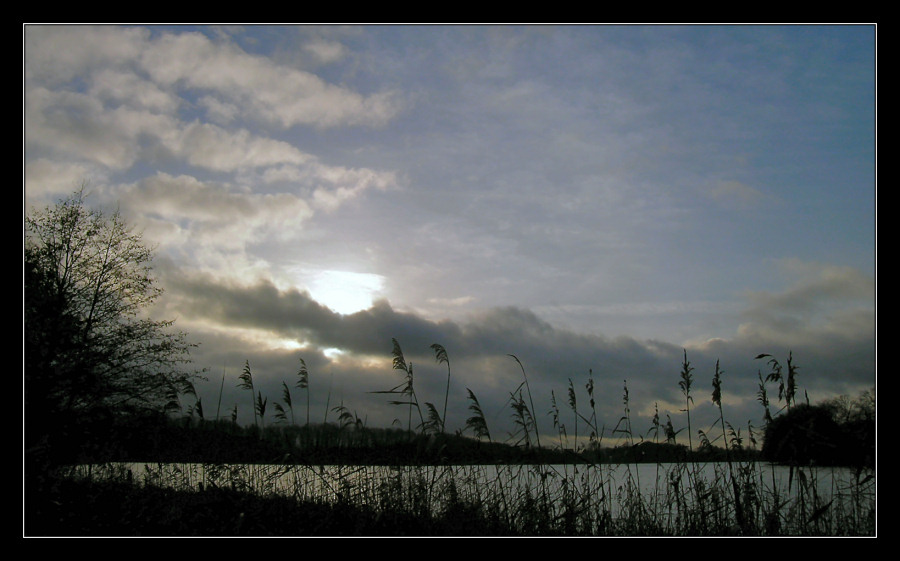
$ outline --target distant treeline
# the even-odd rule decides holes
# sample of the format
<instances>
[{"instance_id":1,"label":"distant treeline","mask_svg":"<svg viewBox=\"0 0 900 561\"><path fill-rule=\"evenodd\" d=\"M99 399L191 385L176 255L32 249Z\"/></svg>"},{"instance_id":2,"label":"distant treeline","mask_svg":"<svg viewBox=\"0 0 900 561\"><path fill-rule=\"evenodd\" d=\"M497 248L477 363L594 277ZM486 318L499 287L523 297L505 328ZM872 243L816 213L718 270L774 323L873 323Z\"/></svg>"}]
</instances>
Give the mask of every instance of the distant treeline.
<instances>
[{"instance_id":1,"label":"distant treeline","mask_svg":"<svg viewBox=\"0 0 900 561\"><path fill-rule=\"evenodd\" d=\"M855 401L839 398L817 405L799 404L768 422L762 448L732 446L728 449L707 444L690 449L682 444L643 440L632 445L579 447L578 451L551 446L541 447L488 441L458 434L413 432L402 428L371 428L356 424L322 424L300 425L278 423L266 426L242 426L227 420L212 421L187 416L177 417L162 413L125 413L108 411L88 416L56 417L55 429L46 436L39 456L29 455L48 466L109 462L162 462L389 465L428 465L561 463L658 463L700 461L745 461L760 460L805 465L875 466L875 413L861 405L863 397Z\"/></svg>"},{"instance_id":2,"label":"distant treeline","mask_svg":"<svg viewBox=\"0 0 900 561\"><path fill-rule=\"evenodd\" d=\"M67 424L61 437L51 448L54 457L45 459L57 465L83 463L124 462L270 463L319 465L334 464L377 465L503 464L528 463L659 463L693 461L744 461L770 459L786 462L805 463L798 457L772 457L763 450L748 448L726 450L715 446L702 446L693 451L680 444L645 441L636 444L610 447L588 447L578 451L490 442L455 434L420 434L397 428L342 427L335 424L296 425L241 426L229 421L206 421L157 415L115 416L88 422L83 419ZM825 462L818 456L815 463L843 463L837 461ZM810 453L808 447L797 452ZM847 457L848 466L856 462ZM774 427L787 426L783 421ZM767 450L784 450L771 446Z\"/></svg>"}]
</instances>

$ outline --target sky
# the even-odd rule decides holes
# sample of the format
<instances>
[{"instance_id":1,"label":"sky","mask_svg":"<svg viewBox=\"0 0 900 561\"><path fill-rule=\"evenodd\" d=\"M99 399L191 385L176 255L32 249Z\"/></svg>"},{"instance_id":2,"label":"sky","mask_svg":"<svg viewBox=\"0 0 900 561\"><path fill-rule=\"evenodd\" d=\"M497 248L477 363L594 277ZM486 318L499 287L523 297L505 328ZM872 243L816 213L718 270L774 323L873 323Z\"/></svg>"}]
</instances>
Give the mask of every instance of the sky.
<instances>
[{"instance_id":1,"label":"sky","mask_svg":"<svg viewBox=\"0 0 900 561\"><path fill-rule=\"evenodd\" d=\"M197 385L206 418L229 415L236 404L240 422L253 423L250 393L236 386L246 363L267 402L282 401L282 382L290 386L297 418L305 420L305 391L295 388L301 357L309 369L310 421L335 421L341 404L370 427L407 426L407 411L379 392L400 385L405 375L392 368L392 338L413 368L417 398L443 409L449 365L436 362L431 343L444 345L450 360L447 429L462 430L469 415L468 389L478 398L495 441L513 438L511 395L519 389L525 369L542 435L558 436L550 412L555 401L570 438L576 429L567 391L573 387L580 413L589 407L585 384L593 379L597 412L609 432L625 412L625 390L636 438L650 438L653 414L685 427L685 400L678 383L685 356L693 368L692 429L710 429L717 416L710 399L716 362L721 366L724 418L745 437L762 426L758 379L770 371L762 352L800 366L798 400L816 402L841 394L855 396L876 384L876 26L475 25L107 26L24 25L23 30L23 213L45 207L85 185L90 207L121 212L155 250L154 272L165 293L149 313L174 322L198 346L191 355L208 380ZM767 387L773 410L783 407L772 384ZM264 423L275 424L270 404Z\"/></svg>"}]
</instances>

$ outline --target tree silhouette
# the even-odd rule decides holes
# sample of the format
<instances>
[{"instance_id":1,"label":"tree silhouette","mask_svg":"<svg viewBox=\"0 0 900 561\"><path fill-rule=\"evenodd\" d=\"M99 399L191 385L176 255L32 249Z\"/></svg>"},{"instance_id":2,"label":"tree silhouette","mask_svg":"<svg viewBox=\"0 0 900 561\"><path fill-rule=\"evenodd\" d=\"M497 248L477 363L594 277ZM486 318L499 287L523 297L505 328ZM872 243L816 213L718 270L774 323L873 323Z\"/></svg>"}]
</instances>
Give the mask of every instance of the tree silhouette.
<instances>
[{"instance_id":1,"label":"tree silhouette","mask_svg":"<svg viewBox=\"0 0 900 561\"><path fill-rule=\"evenodd\" d=\"M777 417L767 425L762 452L767 460L785 463L802 464L813 463L821 465L828 465L841 463L842 455L848 449L844 431L834 420L827 408L819 405L798 404L794 406L791 410Z\"/></svg>"},{"instance_id":2,"label":"tree silhouette","mask_svg":"<svg viewBox=\"0 0 900 561\"><path fill-rule=\"evenodd\" d=\"M110 215L86 207L83 188L55 205L26 215L24 258L24 383L26 443L34 445L54 426L61 426L72 421L138 411L164 411L172 396L191 392L198 373L185 371L191 346L183 333L170 331L173 322L151 319L146 312L162 292L151 273L152 252L116 211Z\"/></svg>"}]
</instances>

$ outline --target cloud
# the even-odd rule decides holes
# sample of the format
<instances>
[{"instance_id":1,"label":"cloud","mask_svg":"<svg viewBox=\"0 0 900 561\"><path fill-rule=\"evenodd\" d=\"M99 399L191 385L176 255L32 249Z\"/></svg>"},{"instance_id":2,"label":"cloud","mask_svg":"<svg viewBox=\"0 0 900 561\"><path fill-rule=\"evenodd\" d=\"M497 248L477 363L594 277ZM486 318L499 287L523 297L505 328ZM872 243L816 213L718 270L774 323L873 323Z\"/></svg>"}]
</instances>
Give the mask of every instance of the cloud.
<instances>
[{"instance_id":1,"label":"cloud","mask_svg":"<svg viewBox=\"0 0 900 561\"><path fill-rule=\"evenodd\" d=\"M224 125L250 124L254 118L279 127L306 125L333 127L382 124L394 116L396 108L382 95L363 96L345 88L330 85L312 74L242 51L232 43L212 40L200 33L173 33L114 27L58 26L27 26L26 31L25 135L27 155L26 178L31 193L68 194L72 189L61 189L61 183L107 183L117 174L138 174L137 164L157 169L188 164L200 182L202 174L233 174L230 189L256 189L261 182L273 193L253 200L282 201L281 216L274 207L262 213L272 222L272 231L308 218L310 207L330 212L369 189L386 189L397 184L396 174L358 166L329 165L287 141L241 126L225 129ZM145 181L160 201L131 193L124 194L157 211L177 197L208 197L213 193L188 182L185 193L161 192L160 182L172 182L162 173ZM222 220L204 219L196 240L211 231L213 224L247 225L248 216L254 216L258 205L249 203L239 217L231 211L221 215ZM155 230L168 239L184 235L184 224L164 223L158 211ZM171 206L182 219L199 220L188 212L200 212L192 204ZM104 191L112 199L120 198L111 184ZM203 122L194 116L201 113L215 122Z\"/></svg>"},{"instance_id":2,"label":"cloud","mask_svg":"<svg viewBox=\"0 0 900 561\"><path fill-rule=\"evenodd\" d=\"M794 285L781 293L751 292L747 294L749 305L744 314L746 321L738 328L741 337L778 340L790 345L814 345L823 338L827 340L855 338L861 333L874 337L875 291L875 279L853 268L803 262L796 260L786 260L781 264L794 280Z\"/></svg>"},{"instance_id":3,"label":"cloud","mask_svg":"<svg viewBox=\"0 0 900 561\"><path fill-rule=\"evenodd\" d=\"M274 400L281 375L290 375L301 355L320 376L334 375L335 392L377 424L390 421L391 408L366 392L391 386L390 338L396 337L414 363L423 401L442 396L442 373L427 345L445 344L454 363L453 424L463 426L467 386L500 423L509 420L503 404L522 381L510 352L521 358L537 395L540 419L571 379L579 390L592 369L605 422L616 425L626 382L637 414L646 417L656 404L678 417L683 399L676 387L684 349L696 367L699 408L717 358L725 368L727 401L739 421L760 417L753 407L761 351L784 357L793 352L812 397L871 384L874 367L874 284L867 272L796 261L783 262L787 290L764 265L774 255L830 255L834 262L865 267L871 201L848 189L847 177L866 177L871 158L835 174L869 129L846 136L812 106L846 110L846 123L867 123L859 95L828 77L869 71L836 55L842 39L827 28L798 44L780 29L736 33L729 29L586 27L382 28L214 28L27 26L25 36L26 195L33 199L72 192L85 178L102 206L120 206L161 250L156 266L166 290L161 310L203 343L196 356L203 366L238 369L250 358ZM313 272L327 270L379 275L381 300L356 313L337 314L305 290ZM795 73L805 52L820 52L802 79ZM736 212L766 203L766 213ZM860 218L835 222L836 211ZM318 406L325 407L326 391L319 385ZM829 160L827 169L799 163Z\"/></svg>"},{"instance_id":4,"label":"cloud","mask_svg":"<svg viewBox=\"0 0 900 561\"><path fill-rule=\"evenodd\" d=\"M178 122L170 116L128 106L107 107L96 97L73 91L53 91L39 86L26 90L25 121L26 149L42 149L57 157L62 156L99 164L114 170L121 170L131 167L138 160L146 139L164 139L173 135L178 129Z\"/></svg>"},{"instance_id":5,"label":"cloud","mask_svg":"<svg viewBox=\"0 0 900 561\"><path fill-rule=\"evenodd\" d=\"M25 187L26 209L35 206L42 206L53 203L57 198L71 194L82 186L81 180L89 177L94 178L95 182L103 183L106 178L104 170L100 167L83 163L61 162L44 158L37 158L26 162L25 167Z\"/></svg>"},{"instance_id":6,"label":"cloud","mask_svg":"<svg viewBox=\"0 0 900 561\"><path fill-rule=\"evenodd\" d=\"M116 188L115 192L129 221L143 231L147 242L157 246L160 254L184 260L184 266L204 270L218 270L236 278L270 271L269 264L252 255L250 248L265 238L273 244L294 240L314 213L306 200L289 193L263 193L243 192L225 184L205 182L188 175L174 176L161 172L131 185Z\"/></svg>"},{"instance_id":7,"label":"cloud","mask_svg":"<svg viewBox=\"0 0 900 561\"><path fill-rule=\"evenodd\" d=\"M319 39L311 40L304 43L302 47L303 51L313 58L318 64L326 64L338 61L347 56L347 50L345 46L338 41Z\"/></svg>"},{"instance_id":8,"label":"cloud","mask_svg":"<svg viewBox=\"0 0 900 561\"><path fill-rule=\"evenodd\" d=\"M278 64L266 58L248 54L230 43L216 43L199 33L182 33L175 35L165 33L147 43L139 59L141 66L155 81L168 87L209 92L234 107L239 107L243 116L285 128L301 125L313 125L319 127L331 127L353 125L382 125L395 116L401 107L393 92L383 92L365 96L341 87L329 84L314 74Z\"/></svg>"},{"instance_id":9,"label":"cloud","mask_svg":"<svg viewBox=\"0 0 900 561\"><path fill-rule=\"evenodd\" d=\"M118 69L106 69L95 73L89 86L88 96L102 101L109 106L113 106L126 104L137 109L144 109L155 113L173 115L183 102L173 92L165 90L154 83L130 71Z\"/></svg>"},{"instance_id":10,"label":"cloud","mask_svg":"<svg viewBox=\"0 0 900 561\"><path fill-rule=\"evenodd\" d=\"M283 164L303 164L312 160L312 156L305 154L288 143L254 135L245 129L233 131L224 129L212 124L194 122L183 129L170 147L175 153L180 154L192 165L214 171L231 172L247 168L265 167Z\"/></svg>"},{"instance_id":11,"label":"cloud","mask_svg":"<svg viewBox=\"0 0 900 561\"><path fill-rule=\"evenodd\" d=\"M77 77L85 76L96 69L127 67L132 67L146 47L150 36L149 30L134 27L86 26L27 25L24 32L26 86L37 84L56 86L65 84Z\"/></svg>"},{"instance_id":12,"label":"cloud","mask_svg":"<svg viewBox=\"0 0 900 561\"><path fill-rule=\"evenodd\" d=\"M241 109L235 104L208 95L202 97L198 100L198 104L206 110L206 115L210 121L220 125L226 125L234 121L238 118Z\"/></svg>"},{"instance_id":13,"label":"cloud","mask_svg":"<svg viewBox=\"0 0 900 561\"><path fill-rule=\"evenodd\" d=\"M435 321L395 309L384 299L366 310L346 315L336 313L315 301L307 291L281 288L264 279L247 283L219 280L212 276L185 273L167 278L165 284L175 295L178 310L200 328L206 323L242 334L229 344L229 354L241 348L258 361L269 353L253 341L296 341L290 350L271 351L281 365L261 372L285 372L299 356L312 357L318 371L342 372L346 404L369 415L370 424L391 422L375 413L391 414L373 391L380 390L397 375L391 369L391 338L399 340L408 361L416 365L416 388L421 401L434 401L442 397L441 370L428 346L436 342L444 345L450 355L454 382L449 421L461 428L466 411L465 388L471 388L500 429L510 420L505 403L523 380L521 372L509 355L514 353L524 365L535 399L539 422L550 432L547 416L552 391L559 398L571 382L586 402L583 388L590 374L595 382L597 406L608 429L616 424L622 413L622 400L627 386L636 425L648 427L655 408L681 422L684 397L677 386L685 351L695 370L695 426L712 425L717 417L708 398L715 363L720 360L729 417L737 427L749 421L759 428L763 412L755 399L760 371L766 374L767 365L753 359L758 353L769 352L784 362L791 351L801 369L800 386L813 400L838 393L854 394L873 384L874 365L864 359L873 340L871 316L844 326L846 336L835 340L831 350L800 344L803 333L821 334L822 325L794 325L798 332L788 341L781 330L746 332L684 346L659 341L582 334L555 327L531 311L516 307L493 308L459 321ZM775 301L798 290L792 289L772 297ZM824 299L836 295L835 291L822 291Z\"/></svg>"},{"instance_id":14,"label":"cloud","mask_svg":"<svg viewBox=\"0 0 900 561\"><path fill-rule=\"evenodd\" d=\"M262 279L250 284L216 280L213 276L187 273L167 280L179 295L179 308L194 318L232 327L252 328L315 345L322 348L335 348L354 353L369 354L382 352L385 333L395 333L386 338L407 336L417 342L427 340L429 335L436 337L440 334L439 324L393 310L384 299L367 310L344 316L313 300L307 291L293 288L282 291L270 280Z\"/></svg>"},{"instance_id":15,"label":"cloud","mask_svg":"<svg viewBox=\"0 0 900 561\"><path fill-rule=\"evenodd\" d=\"M196 167L219 172L230 172L246 168L263 167L287 163L298 165L314 159L288 143L256 135L245 129L227 130L213 124L194 122L185 124L174 117L144 109L121 106L114 108L105 107L97 97L71 92L54 92L39 88L30 92L26 118L26 139L29 144L50 149L55 153L97 163L112 169L124 170L134 165L141 156L153 160L165 155L185 161Z\"/></svg>"},{"instance_id":16,"label":"cloud","mask_svg":"<svg viewBox=\"0 0 900 561\"><path fill-rule=\"evenodd\" d=\"M801 383L813 402L836 394L857 395L861 390L875 387L877 367L877 330L874 304L830 308L829 312L792 314L784 310L761 307L750 308L747 314L750 319L739 326L727 349L757 349L777 356L782 363L792 354L797 362L801 364ZM829 306L821 305L822 310Z\"/></svg>"},{"instance_id":17,"label":"cloud","mask_svg":"<svg viewBox=\"0 0 900 561\"><path fill-rule=\"evenodd\" d=\"M300 166L288 163L266 169L262 175L262 180L269 185L286 185L293 189L299 188L309 195L310 203L318 209L325 211L334 211L344 203L357 197L369 188L383 191L397 187L400 183L396 173L389 171L382 171L365 168L351 168L327 165L317 160L311 160Z\"/></svg>"}]
</instances>

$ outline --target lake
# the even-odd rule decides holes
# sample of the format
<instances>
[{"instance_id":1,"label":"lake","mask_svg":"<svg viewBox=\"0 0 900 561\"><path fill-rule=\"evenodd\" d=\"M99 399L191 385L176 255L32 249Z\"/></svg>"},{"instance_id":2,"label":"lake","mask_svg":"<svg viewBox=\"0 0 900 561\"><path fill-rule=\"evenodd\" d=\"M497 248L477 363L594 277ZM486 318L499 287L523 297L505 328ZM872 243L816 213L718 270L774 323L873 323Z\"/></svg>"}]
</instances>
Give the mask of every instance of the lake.
<instances>
[{"instance_id":1,"label":"lake","mask_svg":"<svg viewBox=\"0 0 900 561\"><path fill-rule=\"evenodd\" d=\"M833 525L836 534L844 527L866 526L875 513L875 479L873 470L859 471L848 468L814 467L794 468L761 462L735 463L699 463L576 465L335 466L274 465L254 464L137 463L79 466L72 475L100 479L128 479L138 484L149 484L183 490L222 488L265 494L278 494L304 501L346 502L383 508L414 503L435 514L452 501L464 501L471 504L500 505L514 512L517 504L536 505L549 516L565 516L573 512L601 513L611 520L651 514L664 527L678 528L690 516L712 517L725 524L739 516L736 510L760 520L759 524L778 524L779 532L804 533L808 523ZM736 509L735 495L740 497L741 508Z\"/></svg>"}]
</instances>

